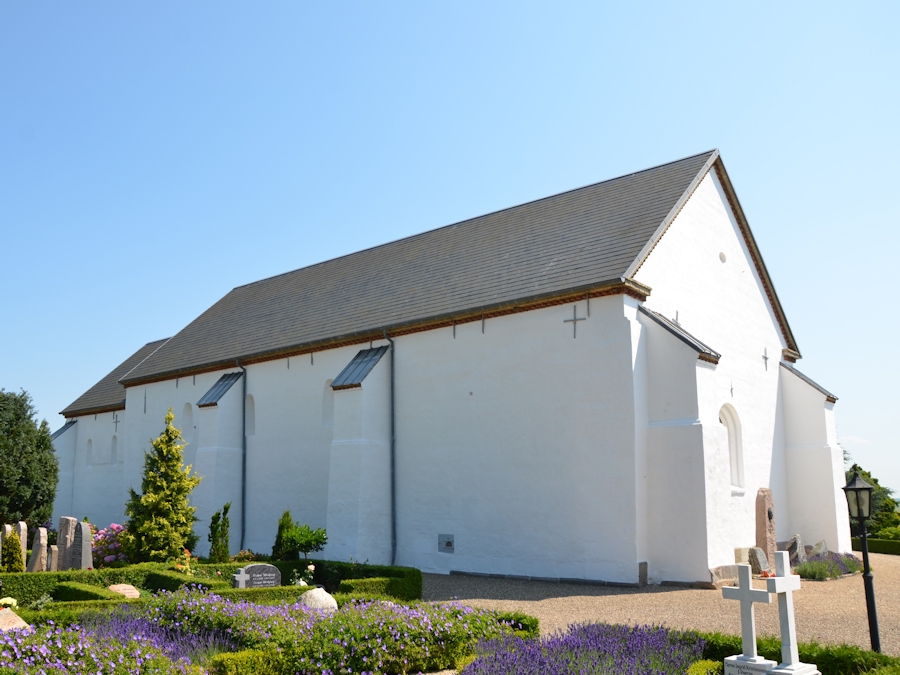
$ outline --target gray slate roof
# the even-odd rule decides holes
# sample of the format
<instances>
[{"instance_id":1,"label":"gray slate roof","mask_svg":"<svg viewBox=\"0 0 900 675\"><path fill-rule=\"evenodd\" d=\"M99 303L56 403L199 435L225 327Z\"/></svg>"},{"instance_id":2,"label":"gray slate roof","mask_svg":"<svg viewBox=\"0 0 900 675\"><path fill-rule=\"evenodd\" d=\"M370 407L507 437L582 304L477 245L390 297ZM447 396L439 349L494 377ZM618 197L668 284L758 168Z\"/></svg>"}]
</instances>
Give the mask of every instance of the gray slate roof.
<instances>
[{"instance_id":1,"label":"gray slate roof","mask_svg":"<svg viewBox=\"0 0 900 675\"><path fill-rule=\"evenodd\" d=\"M366 349L360 351L332 382L331 387L335 390L339 390L360 387L362 382L389 349L386 345L381 347Z\"/></svg>"},{"instance_id":2,"label":"gray slate roof","mask_svg":"<svg viewBox=\"0 0 900 675\"><path fill-rule=\"evenodd\" d=\"M236 360L260 358L364 333L493 307L538 296L603 285L622 278L692 186L719 153L711 151L454 224L236 288L211 307L121 380L130 385L202 370L233 366Z\"/></svg>"},{"instance_id":3,"label":"gray slate roof","mask_svg":"<svg viewBox=\"0 0 900 675\"><path fill-rule=\"evenodd\" d=\"M122 377L152 354L161 346L166 343L168 338L147 343L104 377L86 392L72 403L60 413L67 418L81 415L125 409L125 387L118 382Z\"/></svg>"}]
</instances>

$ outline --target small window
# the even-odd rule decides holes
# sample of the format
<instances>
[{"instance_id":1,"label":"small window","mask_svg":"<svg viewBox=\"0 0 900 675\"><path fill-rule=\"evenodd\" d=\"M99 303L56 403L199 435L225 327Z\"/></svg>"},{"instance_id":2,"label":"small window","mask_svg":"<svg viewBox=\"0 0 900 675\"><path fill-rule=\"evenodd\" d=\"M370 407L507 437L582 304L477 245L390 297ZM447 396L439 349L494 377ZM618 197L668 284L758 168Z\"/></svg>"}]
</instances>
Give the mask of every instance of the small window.
<instances>
[{"instance_id":1,"label":"small window","mask_svg":"<svg viewBox=\"0 0 900 675\"><path fill-rule=\"evenodd\" d=\"M731 482L732 487L744 488L741 426L737 413L733 407L727 404L720 409L719 418L720 423L724 425L727 431Z\"/></svg>"},{"instance_id":2,"label":"small window","mask_svg":"<svg viewBox=\"0 0 900 675\"><path fill-rule=\"evenodd\" d=\"M246 436L251 436L255 435L255 404L253 396L248 394L246 398L245 423Z\"/></svg>"}]
</instances>

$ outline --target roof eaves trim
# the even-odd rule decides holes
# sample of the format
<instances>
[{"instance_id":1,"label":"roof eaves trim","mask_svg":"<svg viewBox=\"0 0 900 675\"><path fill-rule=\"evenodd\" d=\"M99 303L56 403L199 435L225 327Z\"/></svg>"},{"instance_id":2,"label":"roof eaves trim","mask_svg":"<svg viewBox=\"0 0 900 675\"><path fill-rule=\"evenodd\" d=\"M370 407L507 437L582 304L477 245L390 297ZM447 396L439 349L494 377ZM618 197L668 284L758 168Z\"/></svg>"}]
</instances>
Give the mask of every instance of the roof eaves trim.
<instances>
[{"instance_id":1,"label":"roof eaves trim","mask_svg":"<svg viewBox=\"0 0 900 675\"><path fill-rule=\"evenodd\" d=\"M71 420L66 422L63 426L51 435L51 441L55 440L76 424L77 420Z\"/></svg>"},{"instance_id":2,"label":"roof eaves trim","mask_svg":"<svg viewBox=\"0 0 900 675\"><path fill-rule=\"evenodd\" d=\"M780 366L792 373L809 385L816 389L826 397L826 401L830 403L836 403L838 398L813 380L790 365L789 365L781 361Z\"/></svg>"},{"instance_id":3,"label":"roof eaves trim","mask_svg":"<svg viewBox=\"0 0 900 675\"><path fill-rule=\"evenodd\" d=\"M237 371L222 375L216 382L197 403L198 408L217 406L218 402L243 375L243 371Z\"/></svg>"},{"instance_id":4,"label":"roof eaves trim","mask_svg":"<svg viewBox=\"0 0 900 675\"><path fill-rule=\"evenodd\" d=\"M718 159L720 155L719 149L714 149L704 165L699 171L677 202L672 207L655 232L640 251L638 255L625 272L625 276L629 278L633 277L656 246L681 210Z\"/></svg>"},{"instance_id":5,"label":"roof eaves trim","mask_svg":"<svg viewBox=\"0 0 900 675\"><path fill-rule=\"evenodd\" d=\"M660 314L643 306L638 307L640 312L646 315L690 347L698 352L698 359L712 363L717 365L722 355L715 351L686 331L679 325Z\"/></svg>"},{"instance_id":6,"label":"roof eaves trim","mask_svg":"<svg viewBox=\"0 0 900 675\"><path fill-rule=\"evenodd\" d=\"M386 345L375 348L361 350L341 372L330 385L334 391L338 390L361 387L362 382L389 349Z\"/></svg>"},{"instance_id":7,"label":"roof eaves trim","mask_svg":"<svg viewBox=\"0 0 900 675\"><path fill-rule=\"evenodd\" d=\"M244 366L256 363L382 339L385 334L394 337L459 324L544 308L549 306L568 303L575 299L596 298L612 295L624 294L643 302L651 293L651 288L633 279L620 277L597 283L533 295L489 305L478 306L459 311L382 327L373 327L347 334L269 351L246 354L231 355L224 359L130 379L124 377L119 381L127 387L155 382L232 367L237 358Z\"/></svg>"}]
</instances>

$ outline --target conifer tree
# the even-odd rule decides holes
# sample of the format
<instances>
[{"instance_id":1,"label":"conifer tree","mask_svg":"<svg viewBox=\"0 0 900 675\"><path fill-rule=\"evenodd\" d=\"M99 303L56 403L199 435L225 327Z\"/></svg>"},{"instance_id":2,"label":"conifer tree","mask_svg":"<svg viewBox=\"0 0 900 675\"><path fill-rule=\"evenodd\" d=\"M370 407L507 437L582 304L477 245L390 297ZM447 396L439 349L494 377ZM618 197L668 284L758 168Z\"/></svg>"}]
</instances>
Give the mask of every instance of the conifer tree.
<instances>
[{"instance_id":1,"label":"conifer tree","mask_svg":"<svg viewBox=\"0 0 900 675\"><path fill-rule=\"evenodd\" d=\"M189 505L189 498L192 491L200 482L200 477L191 474L192 467L183 465L183 438L180 430L173 426L174 416L170 407L165 418L166 427L161 435L153 441L151 452L145 453L144 468L140 495L130 488L130 498L125 508L127 523L127 535L122 543L129 560L136 562L152 561L163 562L183 555L184 550L192 550L198 539L193 532L196 508Z\"/></svg>"},{"instance_id":2,"label":"conifer tree","mask_svg":"<svg viewBox=\"0 0 900 675\"><path fill-rule=\"evenodd\" d=\"M16 532L12 531L8 537L4 539L2 546L2 552L0 552L0 572L12 573L17 572L25 572L25 566L22 554L21 546L21 542Z\"/></svg>"},{"instance_id":3,"label":"conifer tree","mask_svg":"<svg viewBox=\"0 0 900 675\"><path fill-rule=\"evenodd\" d=\"M209 557L212 562L217 563L225 563L230 561L230 551L229 536L230 524L228 515L231 505L230 501L224 505L222 511L218 511L213 514L210 521L210 530L208 538L211 545Z\"/></svg>"}]
</instances>

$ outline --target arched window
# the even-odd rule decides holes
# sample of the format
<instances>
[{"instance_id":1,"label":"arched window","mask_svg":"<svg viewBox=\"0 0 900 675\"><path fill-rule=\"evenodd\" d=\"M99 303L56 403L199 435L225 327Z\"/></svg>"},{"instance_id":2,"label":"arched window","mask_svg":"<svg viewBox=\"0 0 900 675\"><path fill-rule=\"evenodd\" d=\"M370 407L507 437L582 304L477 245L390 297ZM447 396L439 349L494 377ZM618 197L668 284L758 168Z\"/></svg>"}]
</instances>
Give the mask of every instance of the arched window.
<instances>
[{"instance_id":1,"label":"arched window","mask_svg":"<svg viewBox=\"0 0 900 675\"><path fill-rule=\"evenodd\" d=\"M248 394L246 398L245 422L246 436L253 436L255 433L255 404L253 396Z\"/></svg>"},{"instance_id":2,"label":"arched window","mask_svg":"<svg viewBox=\"0 0 900 675\"><path fill-rule=\"evenodd\" d=\"M727 404L720 409L719 418L720 423L724 425L727 431L730 467L731 481L732 486L744 488L743 459L741 425L736 411L731 405Z\"/></svg>"},{"instance_id":3,"label":"arched window","mask_svg":"<svg viewBox=\"0 0 900 675\"><path fill-rule=\"evenodd\" d=\"M114 464L118 462L117 443L117 436L113 434L111 445L110 462Z\"/></svg>"},{"instance_id":4,"label":"arched window","mask_svg":"<svg viewBox=\"0 0 900 675\"><path fill-rule=\"evenodd\" d=\"M88 439L86 447L86 455L87 465L91 465L93 461L92 452L92 439Z\"/></svg>"},{"instance_id":5,"label":"arched window","mask_svg":"<svg viewBox=\"0 0 900 675\"><path fill-rule=\"evenodd\" d=\"M325 427L333 427L334 421L334 392L331 386L333 381L332 379L328 379L325 384L323 392L322 407L322 425Z\"/></svg>"}]
</instances>

